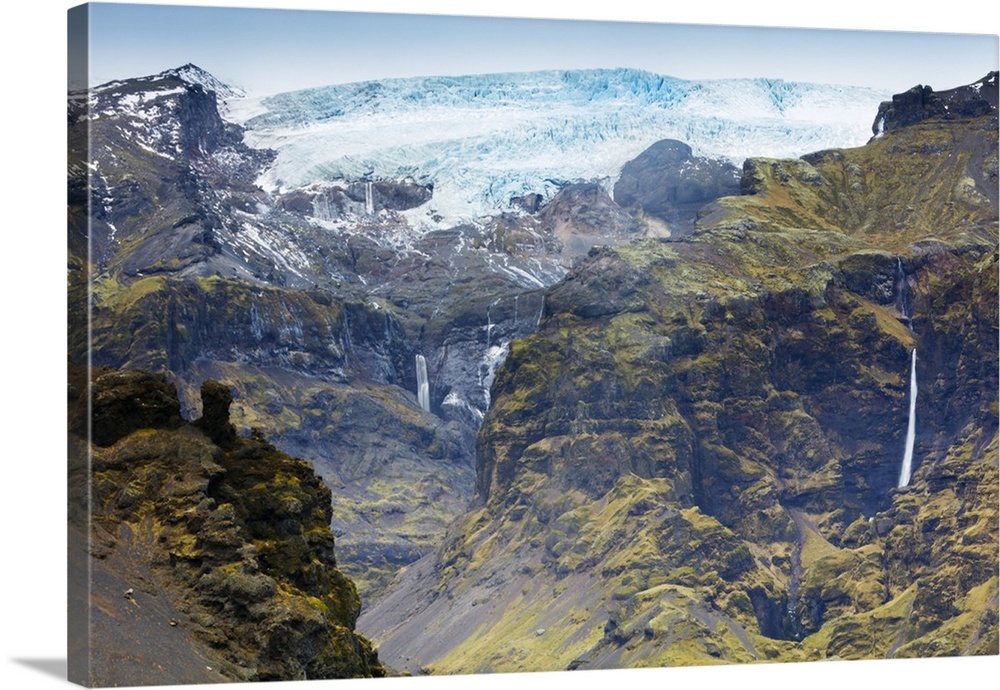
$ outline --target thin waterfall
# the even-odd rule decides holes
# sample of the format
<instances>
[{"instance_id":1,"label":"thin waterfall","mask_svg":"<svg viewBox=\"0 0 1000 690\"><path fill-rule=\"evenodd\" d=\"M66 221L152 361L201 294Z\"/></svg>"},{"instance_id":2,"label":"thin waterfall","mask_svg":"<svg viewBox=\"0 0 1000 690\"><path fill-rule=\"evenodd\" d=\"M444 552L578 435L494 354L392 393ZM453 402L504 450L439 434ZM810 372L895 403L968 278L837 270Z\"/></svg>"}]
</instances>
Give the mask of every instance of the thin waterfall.
<instances>
[{"instance_id":1,"label":"thin waterfall","mask_svg":"<svg viewBox=\"0 0 1000 690\"><path fill-rule=\"evenodd\" d=\"M491 312L492 308L500 302L502 298L496 298L487 308L487 323L485 328L486 330L486 347L489 351L492 341L492 332L495 326L495 325L492 321Z\"/></svg>"},{"instance_id":2,"label":"thin waterfall","mask_svg":"<svg viewBox=\"0 0 1000 690\"><path fill-rule=\"evenodd\" d=\"M330 220L331 216L328 199L325 194L321 194L314 199L313 204L313 215L320 220Z\"/></svg>"},{"instance_id":3,"label":"thin waterfall","mask_svg":"<svg viewBox=\"0 0 1000 690\"><path fill-rule=\"evenodd\" d=\"M423 355L417 354L415 357L417 384L417 393L418 401L422 409L429 412L430 411L429 388L428 378L427 374L426 361Z\"/></svg>"},{"instance_id":4,"label":"thin waterfall","mask_svg":"<svg viewBox=\"0 0 1000 690\"><path fill-rule=\"evenodd\" d=\"M370 181L366 181L365 192L365 204L366 214L370 215L374 215L373 183Z\"/></svg>"},{"instance_id":5,"label":"thin waterfall","mask_svg":"<svg viewBox=\"0 0 1000 690\"><path fill-rule=\"evenodd\" d=\"M906 319L908 327L912 330L912 318L908 301L906 276L903 267L901 257L897 257L896 286L896 294L897 308L902 316Z\"/></svg>"},{"instance_id":6,"label":"thin waterfall","mask_svg":"<svg viewBox=\"0 0 1000 690\"><path fill-rule=\"evenodd\" d=\"M913 453L915 442L915 416L917 389L916 366L916 348L912 350L911 363L910 389L909 400L909 415L904 455L898 484L899 488L907 486L911 478Z\"/></svg>"},{"instance_id":7,"label":"thin waterfall","mask_svg":"<svg viewBox=\"0 0 1000 690\"><path fill-rule=\"evenodd\" d=\"M916 421L915 417L917 389L916 367L917 355L915 346L911 354L911 366L908 421L905 448L898 484L898 489L907 486L911 480L913 453L915 442L915 429ZM896 276L896 293L897 307L901 315L905 318L908 329L912 332L913 326L911 308L908 298L908 284L901 257L897 257Z\"/></svg>"}]
</instances>

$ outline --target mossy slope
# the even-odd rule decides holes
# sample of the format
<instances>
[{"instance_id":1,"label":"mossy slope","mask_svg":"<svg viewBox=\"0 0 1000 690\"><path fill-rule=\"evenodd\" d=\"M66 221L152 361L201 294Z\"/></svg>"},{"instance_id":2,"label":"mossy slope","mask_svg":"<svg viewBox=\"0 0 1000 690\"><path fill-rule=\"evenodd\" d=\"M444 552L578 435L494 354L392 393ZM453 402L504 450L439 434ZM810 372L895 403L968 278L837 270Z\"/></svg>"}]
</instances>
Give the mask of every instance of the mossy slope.
<instances>
[{"instance_id":1,"label":"mossy slope","mask_svg":"<svg viewBox=\"0 0 1000 690\"><path fill-rule=\"evenodd\" d=\"M209 381L203 390L205 414L197 424L182 423L177 395L163 378L135 371L106 373L95 378L92 391L94 428L102 430L92 449L90 547L92 556L90 682L95 684L203 682L207 680L271 680L385 675L371 644L353 631L361 605L353 583L337 569L331 530L330 491L306 462L280 453L260 435L239 439L227 419L231 396L227 387ZM86 429L86 405L71 416L71 434ZM141 641L162 640L152 648ZM78 390L81 406L87 398Z\"/></svg>"},{"instance_id":2,"label":"mossy slope","mask_svg":"<svg viewBox=\"0 0 1000 690\"><path fill-rule=\"evenodd\" d=\"M681 241L644 241L595 252L546 294L546 317L538 333L515 343L493 386L494 403L477 440L477 493L483 506L453 527L442 549L402 574L395 592L361 620L392 662L440 673L726 662L997 653L997 122L994 108L968 118L931 118L886 132L864 148L815 154L796 161L748 161L743 178L744 196L721 199L704 211L699 232ZM916 470L909 488L896 489L907 421L910 352L916 347L919 383ZM415 631L434 626L430 641Z\"/></svg>"}]
</instances>

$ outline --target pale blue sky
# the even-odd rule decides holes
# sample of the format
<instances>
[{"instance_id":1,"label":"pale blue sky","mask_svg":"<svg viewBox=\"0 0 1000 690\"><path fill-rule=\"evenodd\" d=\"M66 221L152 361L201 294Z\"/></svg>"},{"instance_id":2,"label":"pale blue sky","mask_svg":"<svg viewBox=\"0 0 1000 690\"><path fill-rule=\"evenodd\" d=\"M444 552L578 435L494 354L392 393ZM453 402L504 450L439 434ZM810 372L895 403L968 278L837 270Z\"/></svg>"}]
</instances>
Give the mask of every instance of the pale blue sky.
<instances>
[{"instance_id":1,"label":"pale blue sky","mask_svg":"<svg viewBox=\"0 0 1000 690\"><path fill-rule=\"evenodd\" d=\"M897 92L920 82L941 90L972 81L997 68L997 36L990 35L686 25L651 23L467 17L162 5L91 4L90 82L96 84L119 78L147 75L191 61L226 81L261 94L336 83L393 77L601 67L633 67L687 79L758 77L871 86Z\"/></svg>"}]
</instances>

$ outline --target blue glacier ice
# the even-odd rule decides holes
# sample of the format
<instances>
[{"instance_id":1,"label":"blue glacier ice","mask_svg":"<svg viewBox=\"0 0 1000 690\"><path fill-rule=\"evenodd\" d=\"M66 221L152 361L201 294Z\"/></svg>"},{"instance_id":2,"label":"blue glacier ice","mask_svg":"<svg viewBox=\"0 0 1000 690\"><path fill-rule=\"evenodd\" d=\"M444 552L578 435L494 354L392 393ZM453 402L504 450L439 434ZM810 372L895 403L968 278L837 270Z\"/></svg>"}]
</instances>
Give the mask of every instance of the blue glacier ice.
<instances>
[{"instance_id":1,"label":"blue glacier ice","mask_svg":"<svg viewBox=\"0 0 1000 690\"><path fill-rule=\"evenodd\" d=\"M688 81L634 69L609 69L393 79L337 85L257 98L235 99L228 103L228 116L246 126L248 144L277 150L277 159L259 181L266 188L280 192L314 184L365 179L410 179L434 185L434 196L425 206L407 213L415 227L458 223L509 209L510 198L537 191L548 199L566 181L597 180L611 188L623 164L663 137L689 142L695 154L730 159L739 165L749 156L788 157L826 148L858 146L871 138L871 124L880 102L892 95L866 88L755 79Z\"/></svg>"}]
</instances>

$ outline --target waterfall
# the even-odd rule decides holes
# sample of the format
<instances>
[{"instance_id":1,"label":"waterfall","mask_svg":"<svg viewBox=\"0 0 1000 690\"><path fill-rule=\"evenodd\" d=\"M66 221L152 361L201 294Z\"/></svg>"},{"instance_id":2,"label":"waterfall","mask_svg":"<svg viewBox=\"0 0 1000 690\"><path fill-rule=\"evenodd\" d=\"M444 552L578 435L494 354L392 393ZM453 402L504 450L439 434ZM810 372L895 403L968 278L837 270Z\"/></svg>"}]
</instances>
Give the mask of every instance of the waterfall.
<instances>
[{"instance_id":1,"label":"waterfall","mask_svg":"<svg viewBox=\"0 0 1000 690\"><path fill-rule=\"evenodd\" d=\"M907 285L906 278L902 263L901 257L897 257L896 283L897 289L897 307L902 316L907 320L908 327L912 330L912 317L910 311L910 306L907 302Z\"/></svg>"},{"instance_id":2,"label":"waterfall","mask_svg":"<svg viewBox=\"0 0 1000 690\"><path fill-rule=\"evenodd\" d=\"M917 353L915 346L911 354L911 366L908 422L905 449L898 484L898 489L907 486L911 480L913 453L915 442L915 429L916 421L915 417L917 389L916 366ZM913 326L911 308L907 298L907 281L903 266L901 257L897 257L896 276L897 295L896 293L897 306L902 317L906 319L908 329L912 332Z\"/></svg>"},{"instance_id":3,"label":"waterfall","mask_svg":"<svg viewBox=\"0 0 1000 690\"><path fill-rule=\"evenodd\" d=\"M373 185L372 181L366 181L365 192L365 206L366 214L370 215L374 214Z\"/></svg>"},{"instance_id":4,"label":"waterfall","mask_svg":"<svg viewBox=\"0 0 1000 690\"><path fill-rule=\"evenodd\" d=\"M487 324L485 328L486 330L486 347L488 351L491 347L492 337L492 332L495 326L492 321L491 312L492 308L500 302L502 298L497 298L487 307Z\"/></svg>"},{"instance_id":5,"label":"waterfall","mask_svg":"<svg viewBox=\"0 0 1000 690\"><path fill-rule=\"evenodd\" d=\"M915 441L915 414L917 389L916 368L916 348L912 350L911 365L909 408L909 415L904 455L898 484L899 488L907 486L911 477L913 452Z\"/></svg>"},{"instance_id":6,"label":"waterfall","mask_svg":"<svg viewBox=\"0 0 1000 690\"><path fill-rule=\"evenodd\" d=\"M545 305L545 293L543 292L541 297L541 301L536 323L536 331L540 327L540 323L542 319L544 311Z\"/></svg>"},{"instance_id":7,"label":"waterfall","mask_svg":"<svg viewBox=\"0 0 1000 690\"><path fill-rule=\"evenodd\" d=\"M422 409L429 412L430 411L429 388L425 356L418 354L415 357L417 384L417 393L418 401Z\"/></svg>"},{"instance_id":8,"label":"waterfall","mask_svg":"<svg viewBox=\"0 0 1000 690\"><path fill-rule=\"evenodd\" d=\"M483 394L483 399L487 410L491 403L491 395L490 390L498 370L505 360L509 352L509 341L502 341L499 345L491 347L487 350L481 361L479 369L479 384Z\"/></svg>"},{"instance_id":9,"label":"waterfall","mask_svg":"<svg viewBox=\"0 0 1000 690\"><path fill-rule=\"evenodd\" d=\"M331 216L329 208L329 203L325 194L321 194L314 199L313 204L313 216L321 220L330 220Z\"/></svg>"}]
</instances>

